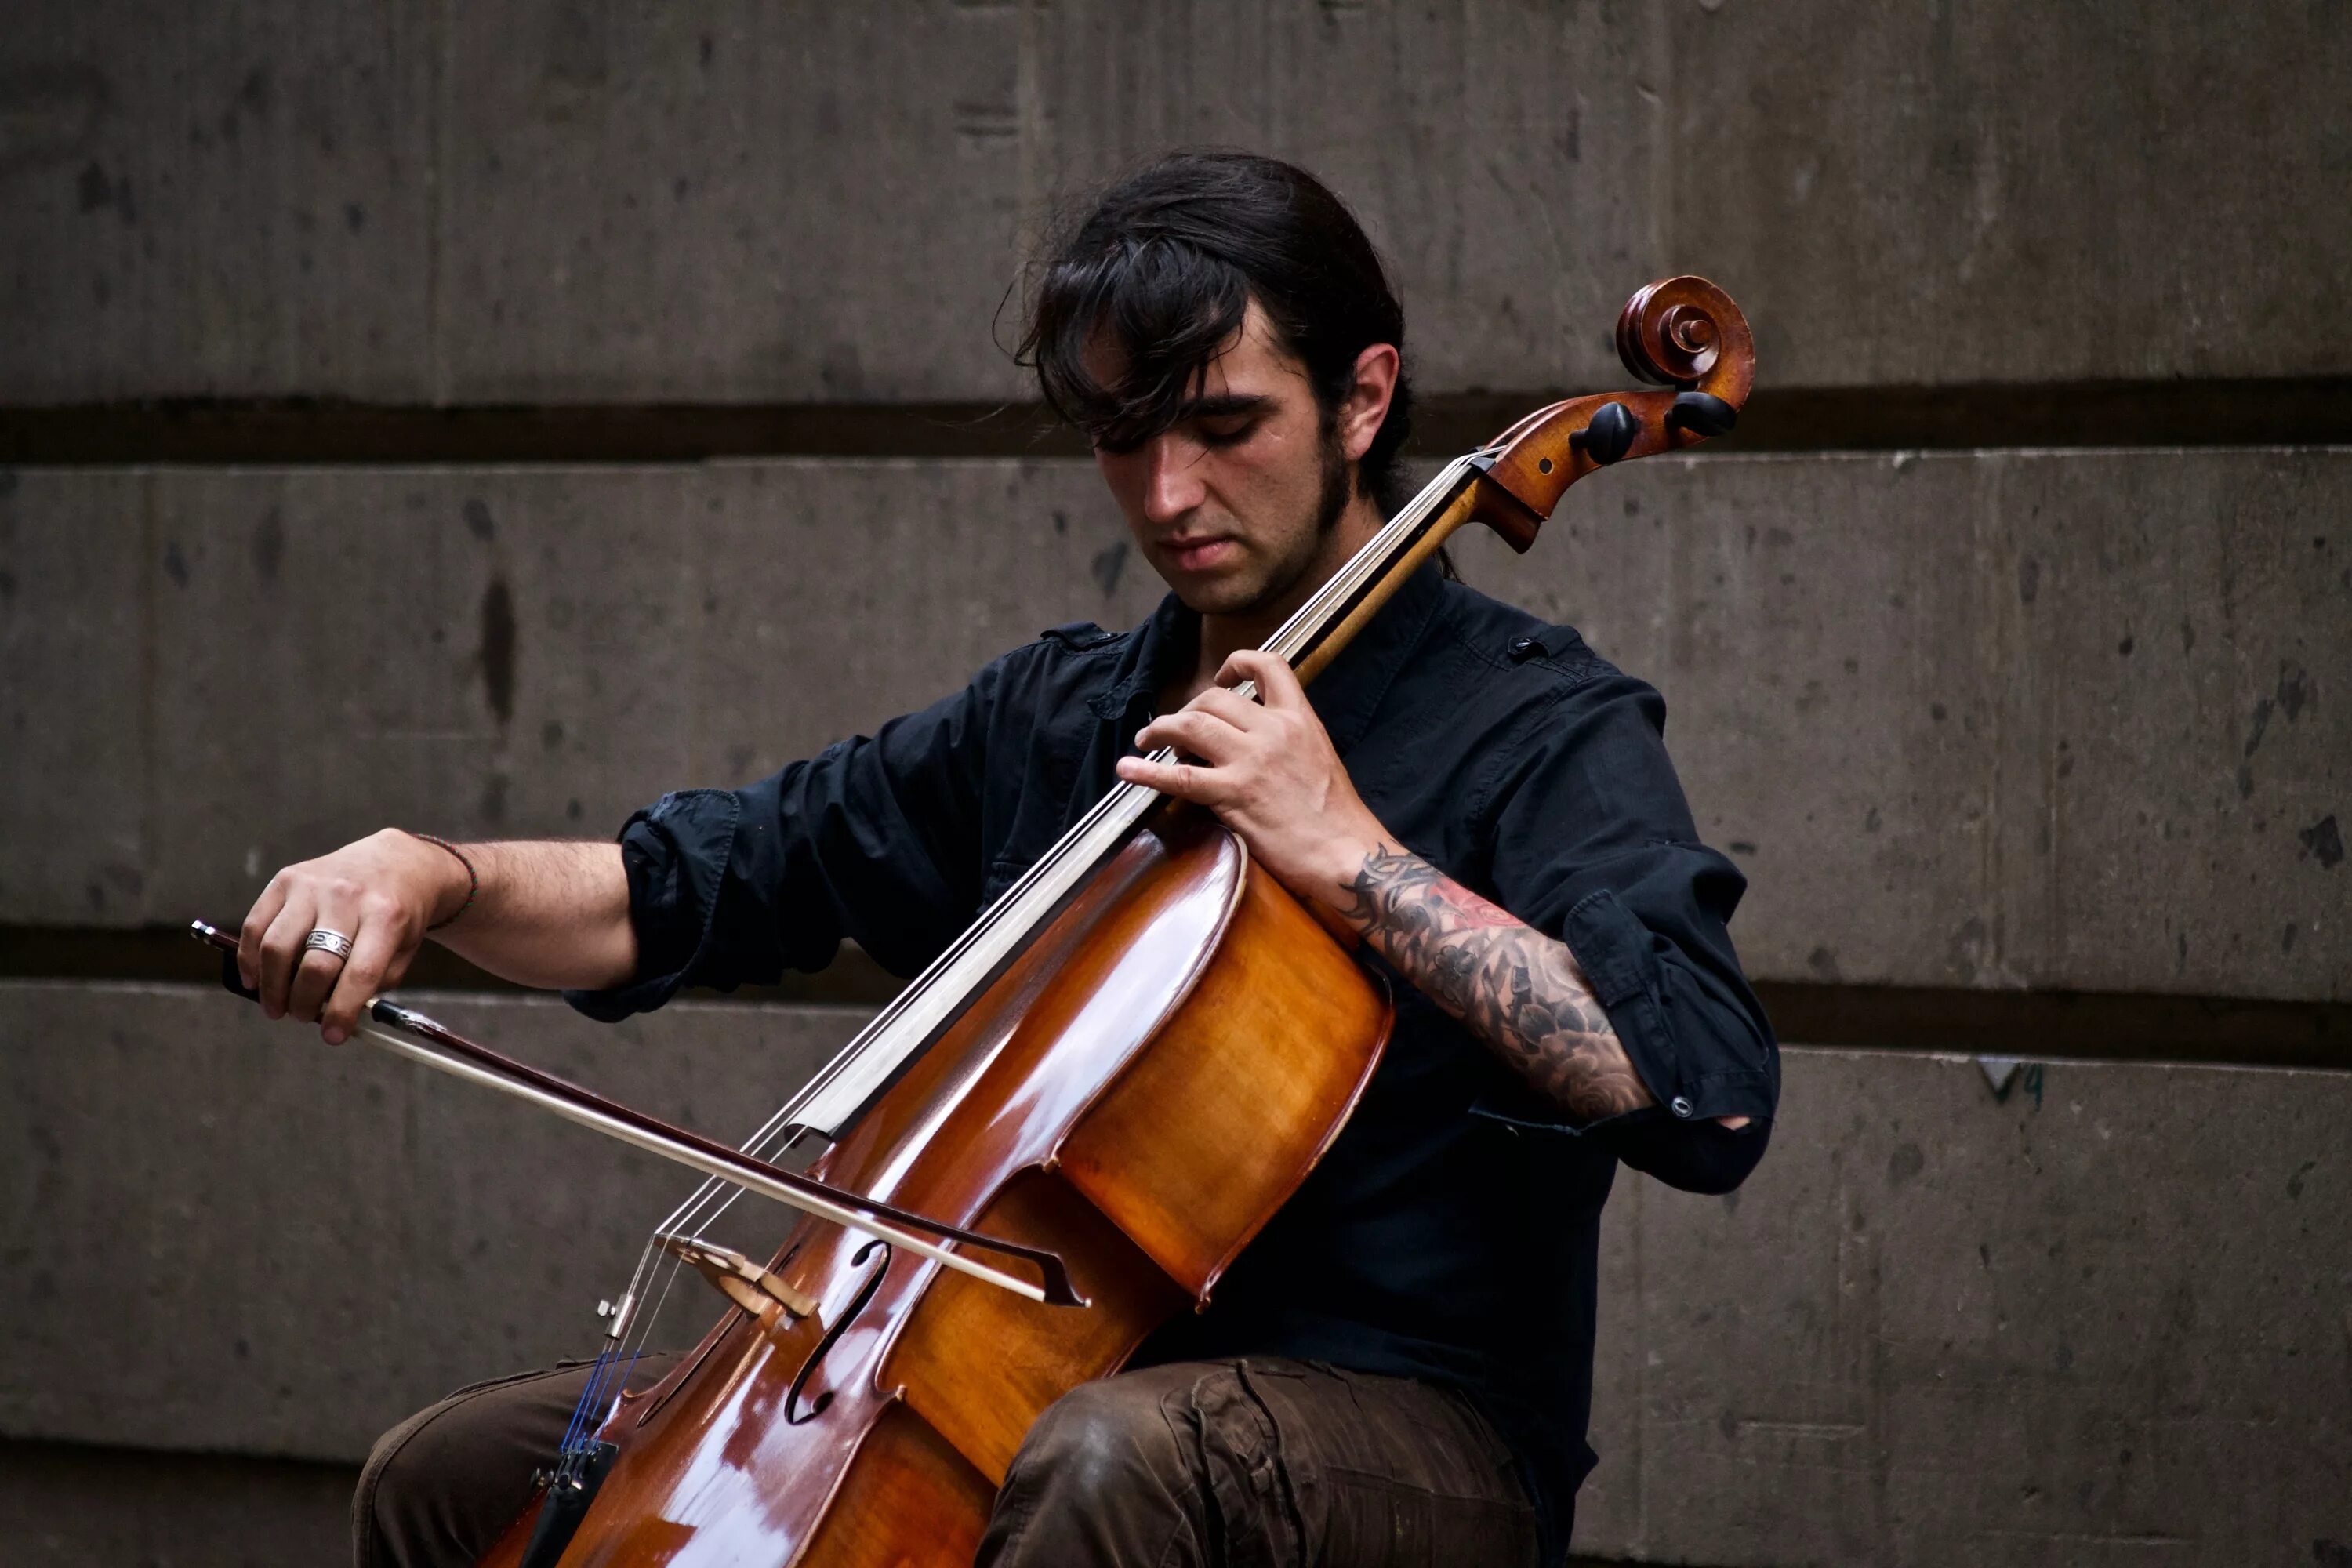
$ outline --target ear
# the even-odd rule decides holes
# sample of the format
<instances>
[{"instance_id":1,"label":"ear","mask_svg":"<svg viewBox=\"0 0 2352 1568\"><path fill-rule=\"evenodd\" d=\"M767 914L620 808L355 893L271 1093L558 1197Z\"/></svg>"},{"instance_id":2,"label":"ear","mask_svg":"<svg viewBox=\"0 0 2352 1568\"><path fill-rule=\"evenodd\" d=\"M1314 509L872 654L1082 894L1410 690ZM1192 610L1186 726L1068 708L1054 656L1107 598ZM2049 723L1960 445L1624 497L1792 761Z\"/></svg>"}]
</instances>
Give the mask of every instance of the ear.
<instances>
[{"instance_id":1,"label":"ear","mask_svg":"<svg viewBox=\"0 0 2352 1568\"><path fill-rule=\"evenodd\" d=\"M1355 363L1351 387L1339 412L1338 432L1344 455L1350 462L1362 458L1385 420L1394 393L1401 366L1401 355L1393 344L1375 343L1362 350Z\"/></svg>"}]
</instances>

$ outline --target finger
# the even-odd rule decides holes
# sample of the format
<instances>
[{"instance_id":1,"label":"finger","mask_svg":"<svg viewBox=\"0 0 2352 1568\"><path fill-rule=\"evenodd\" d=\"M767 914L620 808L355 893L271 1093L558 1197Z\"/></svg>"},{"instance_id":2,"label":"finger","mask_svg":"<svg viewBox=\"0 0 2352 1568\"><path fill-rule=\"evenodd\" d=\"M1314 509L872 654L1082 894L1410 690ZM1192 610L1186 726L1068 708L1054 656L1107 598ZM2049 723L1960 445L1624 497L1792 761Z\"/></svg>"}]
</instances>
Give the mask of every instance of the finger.
<instances>
[{"instance_id":1,"label":"finger","mask_svg":"<svg viewBox=\"0 0 2352 1568\"><path fill-rule=\"evenodd\" d=\"M1155 721L1138 734L1139 749L1147 752L1171 744L1214 766L1231 761L1242 745L1243 732L1219 716L1189 709Z\"/></svg>"},{"instance_id":2,"label":"finger","mask_svg":"<svg viewBox=\"0 0 2352 1568\"><path fill-rule=\"evenodd\" d=\"M347 961L345 957L324 950L310 949L300 952L289 993L288 1010L294 1017L308 1022L317 1020L320 1008ZM320 893L312 927L328 929L349 939L356 936L359 924L358 907L350 891L330 882Z\"/></svg>"},{"instance_id":3,"label":"finger","mask_svg":"<svg viewBox=\"0 0 2352 1568\"><path fill-rule=\"evenodd\" d=\"M408 955L403 949L403 932L397 921L369 917L356 934L352 952L339 972L319 1016L325 1040L331 1045L341 1045L354 1030L361 1009L380 991L396 981Z\"/></svg>"},{"instance_id":4,"label":"finger","mask_svg":"<svg viewBox=\"0 0 2352 1568\"><path fill-rule=\"evenodd\" d=\"M316 899L306 886L290 887L276 916L271 921L262 941L259 982L260 1000L267 1017L282 1018L288 1010L288 995L296 967L301 960L301 942L312 927Z\"/></svg>"},{"instance_id":5,"label":"finger","mask_svg":"<svg viewBox=\"0 0 2352 1568\"><path fill-rule=\"evenodd\" d=\"M1212 686L1192 700L1185 710L1197 710L1213 714L1238 730L1247 732L1266 721L1266 711L1259 703L1227 688Z\"/></svg>"},{"instance_id":6,"label":"finger","mask_svg":"<svg viewBox=\"0 0 2352 1568\"><path fill-rule=\"evenodd\" d=\"M284 904L288 896L284 875L282 871L267 885L247 913L240 930L236 958L241 983L248 989L257 989L261 970L261 949L263 940L271 923Z\"/></svg>"},{"instance_id":7,"label":"finger","mask_svg":"<svg viewBox=\"0 0 2352 1568\"><path fill-rule=\"evenodd\" d=\"M312 950L304 953L295 971L289 995L288 1011L290 1016L302 1022L319 1022L320 1005L332 988L346 961L322 950Z\"/></svg>"},{"instance_id":8,"label":"finger","mask_svg":"<svg viewBox=\"0 0 2352 1568\"><path fill-rule=\"evenodd\" d=\"M1118 760L1116 770L1123 780L1187 801L1213 808L1230 797L1230 790L1214 769L1183 762L1157 763L1144 757L1129 756Z\"/></svg>"},{"instance_id":9,"label":"finger","mask_svg":"<svg viewBox=\"0 0 2352 1568\"><path fill-rule=\"evenodd\" d=\"M1242 649L1229 656L1220 672L1218 683L1227 687L1245 679L1254 682L1265 707L1276 710L1306 705L1304 689L1287 661L1260 649Z\"/></svg>"}]
</instances>

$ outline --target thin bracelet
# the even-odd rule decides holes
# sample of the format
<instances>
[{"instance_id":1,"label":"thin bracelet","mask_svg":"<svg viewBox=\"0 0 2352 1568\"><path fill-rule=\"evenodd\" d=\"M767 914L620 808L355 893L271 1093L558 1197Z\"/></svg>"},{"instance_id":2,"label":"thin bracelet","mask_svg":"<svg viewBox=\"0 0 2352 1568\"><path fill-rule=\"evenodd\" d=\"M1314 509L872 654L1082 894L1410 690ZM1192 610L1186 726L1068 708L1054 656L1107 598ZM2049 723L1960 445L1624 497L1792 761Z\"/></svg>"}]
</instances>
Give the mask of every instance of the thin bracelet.
<instances>
[{"instance_id":1,"label":"thin bracelet","mask_svg":"<svg viewBox=\"0 0 2352 1568\"><path fill-rule=\"evenodd\" d=\"M467 870L469 879L468 893L459 909L447 917L427 927L428 931L443 929L453 923L472 907L478 895L480 885L478 872L470 859L453 843L437 836L415 830L407 830L410 835L425 842L438 846L453 855Z\"/></svg>"}]
</instances>

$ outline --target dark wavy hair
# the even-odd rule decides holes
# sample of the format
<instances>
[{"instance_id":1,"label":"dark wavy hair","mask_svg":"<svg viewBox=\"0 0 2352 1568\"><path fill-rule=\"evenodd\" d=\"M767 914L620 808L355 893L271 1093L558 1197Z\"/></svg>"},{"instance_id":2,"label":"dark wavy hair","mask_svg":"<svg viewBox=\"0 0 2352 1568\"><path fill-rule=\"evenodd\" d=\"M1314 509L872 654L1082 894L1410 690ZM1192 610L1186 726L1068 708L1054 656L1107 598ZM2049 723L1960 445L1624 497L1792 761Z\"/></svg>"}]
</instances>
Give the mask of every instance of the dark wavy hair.
<instances>
[{"instance_id":1,"label":"dark wavy hair","mask_svg":"<svg viewBox=\"0 0 2352 1568\"><path fill-rule=\"evenodd\" d=\"M1380 257L1347 206L1314 175L1282 161L1232 151L1174 153L1123 177L1048 240L1035 267L1016 362L1035 370L1045 402L1098 447L1128 449L1170 428L1204 370L1242 325L1249 300L1258 300L1284 349L1303 363L1330 436L1362 349L1384 342L1403 350L1404 317ZM1392 514L1405 494L1400 453L1411 427L1412 391L1401 370L1386 418L1357 468L1356 488ZM1086 367L1085 350L1098 331L1109 333L1123 369L1117 384L1103 384Z\"/></svg>"}]
</instances>

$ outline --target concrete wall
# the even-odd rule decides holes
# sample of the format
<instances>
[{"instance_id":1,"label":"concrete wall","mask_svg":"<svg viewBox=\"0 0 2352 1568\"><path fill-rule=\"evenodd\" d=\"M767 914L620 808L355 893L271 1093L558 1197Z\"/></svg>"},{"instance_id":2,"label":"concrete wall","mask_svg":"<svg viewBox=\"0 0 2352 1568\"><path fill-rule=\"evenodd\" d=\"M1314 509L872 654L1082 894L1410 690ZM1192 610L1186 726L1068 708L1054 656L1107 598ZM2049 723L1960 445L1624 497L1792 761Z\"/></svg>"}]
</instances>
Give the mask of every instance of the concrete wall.
<instances>
[{"instance_id":1,"label":"concrete wall","mask_svg":"<svg viewBox=\"0 0 2352 1568\"><path fill-rule=\"evenodd\" d=\"M1893 1024L1789 1057L1786 1113L1765 1167L1734 1200L1693 1200L1630 1178L1611 1213L1586 1552L1708 1564L2352 1562L2346 1071L2193 1066L2198 1018L2252 997L2298 1006L2340 1040L2352 984L2346 447L2018 449L2000 413L2124 383L2191 438L2262 377L2273 410L2352 385L2352 318L2332 305L2352 267L2352 14L2329 4L1866 6L1744 0L790 5L22 2L0 31L0 422L28 461L0 489L0 942L137 969L142 930L236 913L274 866L391 819L465 834L600 833L662 788L745 778L929 696L1049 623L1132 620L1156 597L1084 463L995 459L494 467L505 420L733 404L855 423L871 407L1032 396L990 331L1025 247L1067 191L1171 142L1234 142L1307 161L1357 205L1398 268L1423 391L1441 400L1620 384L1606 329L1635 282L1695 268L1728 286L1756 324L1763 395L1804 388L1953 415L1937 457L1879 450L1643 463L1581 488L1525 562L1466 543L1470 578L1568 623L1669 698L1669 739L1704 832L1752 877L1736 933L1753 973ZM674 1176L358 1050L330 1054L205 991L74 981L7 952L0 982L0 1270L17 1289L0 1346L0 1535L37 1563L318 1562L336 1553L349 1471L382 1424L463 1380L577 1350ZM453 1022L719 1133L756 1121L856 1018L838 1010L697 1005L604 1034L541 1002L436 996ZM1916 1048L1954 988L1976 998L2071 996L2067 1044L2112 1059L2030 1067L1999 1100L1974 1067ZM415 406L464 410L467 444L385 467L320 462L330 424ZM134 405L193 398L194 417L286 459L266 468L158 465ZM77 468L41 441L108 430L123 464ZM2055 1055L2027 1028L1969 1043L1999 1055Z\"/></svg>"},{"instance_id":2,"label":"concrete wall","mask_svg":"<svg viewBox=\"0 0 2352 1568\"><path fill-rule=\"evenodd\" d=\"M2309 1562L2315 1541L2341 1540L2352 1483L2351 1348L2343 1307L2352 1282L2352 1171L2340 1157L2352 1078L2337 1073L2102 1064L2051 1064L1997 1100L1969 1060L1796 1047L1788 1053L1786 1111L1765 1166L1729 1199L1695 1199L1628 1174L1607 1225L1594 1445L1604 1458L1583 1498L1583 1551L1667 1562L2027 1563ZM29 1149L0 1208L0 1249L21 1301L0 1375L0 1430L44 1440L354 1462L383 1426L455 1385L593 1345L593 1301L620 1290L646 1229L688 1184L668 1169L361 1047L336 1052L197 989L0 983L7 1146ZM849 1010L692 1004L604 1033L551 1002L426 994L415 1005L485 1038L714 1132L746 1131L859 1021ZM698 1334L717 1302L689 1279L664 1321L666 1341ZM779 1221L747 1203L723 1233L756 1250Z\"/></svg>"},{"instance_id":3,"label":"concrete wall","mask_svg":"<svg viewBox=\"0 0 2352 1568\"><path fill-rule=\"evenodd\" d=\"M1671 744L1703 829L1748 868L1755 886L1738 932L1750 968L1769 979L2126 990L2338 1001L2352 999L2347 877L2320 825L2352 817L2352 717L2335 684L2352 664L2352 452L2171 451L1674 459L1639 464L1580 486L1528 558L1473 539L1463 552L1471 580L1583 631L1598 649L1667 692ZM0 698L0 724L22 739L0 772L0 802L26 834L0 868L0 921L117 925L239 913L275 868L392 820L463 835L603 833L666 788L746 780L952 689L983 660L1063 619L1130 624L1157 599L1088 464L800 462L645 469L23 471L0 504L0 571L20 584L0 655L28 677Z\"/></svg>"},{"instance_id":4,"label":"concrete wall","mask_svg":"<svg viewBox=\"0 0 2352 1568\"><path fill-rule=\"evenodd\" d=\"M1660 272L1701 268L1733 288L1757 322L1769 383L1781 386L2341 374L2352 327L2324 302L2351 267L2352 135L2338 110L2352 40L2340 10L2294 0L2136 7L1715 3L1141 4L601 5L531 0L489 7L268 0L199 11L117 0L29 0L0 50L0 261L13 329L0 347L0 397L37 405L157 395L331 395L400 402L887 400L1020 395L986 324L1054 195L1169 142L1238 142L1310 162L1355 201L1400 267L1428 386L1528 388L1615 380L1605 327L1631 286Z\"/></svg>"}]
</instances>

